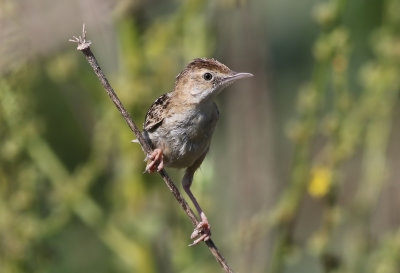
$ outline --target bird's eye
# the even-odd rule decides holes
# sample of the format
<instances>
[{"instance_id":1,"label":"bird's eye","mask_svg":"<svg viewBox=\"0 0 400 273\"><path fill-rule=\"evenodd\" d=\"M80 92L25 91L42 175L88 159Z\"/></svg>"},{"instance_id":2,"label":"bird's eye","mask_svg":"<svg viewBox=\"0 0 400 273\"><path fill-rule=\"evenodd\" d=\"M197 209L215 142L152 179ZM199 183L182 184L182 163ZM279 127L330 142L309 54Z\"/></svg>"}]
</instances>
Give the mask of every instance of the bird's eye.
<instances>
[{"instance_id":1,"label":"bird's eye","mask_svg":"<svg viewBox=\"0 0 400 273\"><path fill-rule=\"evenodd\" d=\"M208 81L212 80L213 77L212 74L207 72L207 73L204 74L203 77L206 81Z\"/></svg>"}]
</instances>

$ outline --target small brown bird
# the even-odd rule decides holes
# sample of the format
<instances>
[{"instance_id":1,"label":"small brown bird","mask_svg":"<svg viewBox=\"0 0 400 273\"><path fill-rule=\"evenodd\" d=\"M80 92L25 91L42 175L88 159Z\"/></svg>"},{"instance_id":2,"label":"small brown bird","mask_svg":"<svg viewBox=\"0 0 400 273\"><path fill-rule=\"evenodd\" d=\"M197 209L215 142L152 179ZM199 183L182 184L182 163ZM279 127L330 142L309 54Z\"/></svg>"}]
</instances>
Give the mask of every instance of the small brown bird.
<instances>
[{"instance_id":1,"label":"small brown bird","mask_svg":"<svg viewBox=\"0 0 400 273\"><path fill-rule=\"evenodd\" d=\"M217 106L213 100L222 90L236 80L254 76L249 73L236 73L223 64L213 59L197 58L188 64L184 70L177 76L174 90L159 97L151 106L146 115L143 135L151 144L153 151L150 156L146 168L147 172L161 171L164 167L187 168L182 181L183 187L195 206L202 220L192 233L191 239L198 238L190 245L195 245L202 241L208 241L211 235L210 228L207 218L195 198L190 189L195 171L199 168L209 149L211 139L219 114Z\"/></svg>"}]
</instances>

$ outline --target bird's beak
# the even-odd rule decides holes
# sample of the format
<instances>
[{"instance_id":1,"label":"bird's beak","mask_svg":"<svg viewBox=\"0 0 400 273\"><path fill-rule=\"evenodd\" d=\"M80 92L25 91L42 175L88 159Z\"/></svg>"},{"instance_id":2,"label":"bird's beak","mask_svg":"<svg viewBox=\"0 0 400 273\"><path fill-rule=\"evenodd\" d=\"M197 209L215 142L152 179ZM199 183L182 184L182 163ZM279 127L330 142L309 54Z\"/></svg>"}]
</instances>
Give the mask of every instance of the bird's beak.
<instances>
[{"instance_id":1,"label":"bird's beak","mask_svg":"<svg viewBox=\"0 0 400 273\"><path fill-rule=\"evenodd\" d=\"M241 73L235 72L234 71L231 75L224 78L223 81L224 84L232 82L239 79L242 79L254 76L253 74L249 73L239 72Z\"/></svg>"}]
</instances>

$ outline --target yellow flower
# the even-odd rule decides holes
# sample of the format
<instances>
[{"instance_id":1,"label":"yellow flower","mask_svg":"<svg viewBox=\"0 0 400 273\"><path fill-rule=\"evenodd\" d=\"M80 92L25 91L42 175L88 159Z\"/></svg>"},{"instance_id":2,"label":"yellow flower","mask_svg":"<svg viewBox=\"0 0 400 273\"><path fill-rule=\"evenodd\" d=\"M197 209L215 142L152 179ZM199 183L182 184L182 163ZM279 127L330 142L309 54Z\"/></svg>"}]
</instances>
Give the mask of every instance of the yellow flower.
<instances>
[{"instance_id":1,"label":"yellow flower","mask_svg":"<svg viewBox=\"0 0 400 273\"><path fill-rule=\"evenodd\" d=\"M311 174L311 179L308 185L308 191L310 195L316 198L321 198L325 196L328 192L330 188L332 180L332 172L329 168L325 167L316 167L312 169Z\"/></svg>"}]
</instances>

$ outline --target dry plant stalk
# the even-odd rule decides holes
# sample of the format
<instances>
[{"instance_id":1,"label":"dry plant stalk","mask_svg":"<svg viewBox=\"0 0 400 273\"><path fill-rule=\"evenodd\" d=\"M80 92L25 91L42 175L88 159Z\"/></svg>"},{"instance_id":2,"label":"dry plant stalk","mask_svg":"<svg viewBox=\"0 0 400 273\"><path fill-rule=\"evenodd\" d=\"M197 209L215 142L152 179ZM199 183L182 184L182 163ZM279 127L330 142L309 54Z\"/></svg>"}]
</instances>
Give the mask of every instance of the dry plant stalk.
<instances>
[{"instance_id":1,"label":"dry plant stalk","mask_svg":"<svg viewBox=\"0 0 400 273\"><path fill-rule=\"evenodd\" d=\"M109 96L125 120L129 127L135 135L144 152L146 155L150 154L152 150L148 142L143 137L141 132L138 128L121 102L106 78L90 48L91 42L90 40L86 40L86 34L85 25L83 25L82 36L74 37L68 41L78 43L77 49L83 53ZM190 219L195 228L199 223L191 208L189 206L170 177L164 169L159 173L169 189L172 193L186 214ZM205 241L205 242L211 252L224 270L229 273L233 273L233 272L212 240Z\"/></svg>"}]
</instances>

